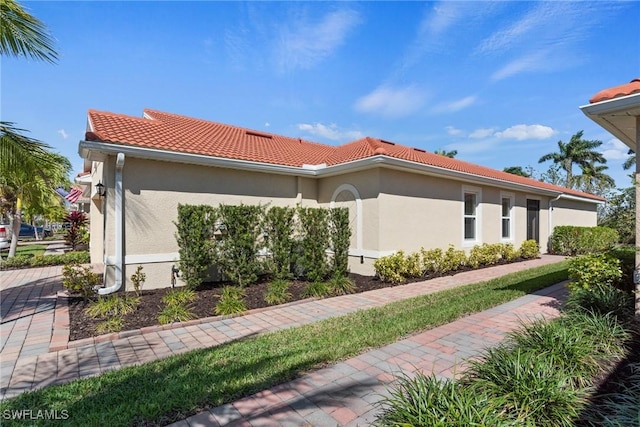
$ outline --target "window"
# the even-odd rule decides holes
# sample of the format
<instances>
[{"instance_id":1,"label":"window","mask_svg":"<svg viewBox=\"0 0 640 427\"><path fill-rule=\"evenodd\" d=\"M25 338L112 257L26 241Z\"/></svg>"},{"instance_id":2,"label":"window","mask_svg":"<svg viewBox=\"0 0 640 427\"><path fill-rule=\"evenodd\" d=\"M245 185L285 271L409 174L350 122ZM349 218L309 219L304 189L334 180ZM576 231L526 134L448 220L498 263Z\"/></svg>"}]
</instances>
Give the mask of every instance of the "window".
<instances>
[{"instance_id":1,"label":"window","mask_svg":"<svg viewBox=\"0 0 640 427\"><path fill-rule=\"evenodd\" d=\"M465 192L464 195L464 240L476 240L477 230L477 193Z\"/></svg>"},{"instance_id":2,"label":"window","mask_svg":"<svg viewBox=\"0 0 640 427\"><path fill-rule=\"evenodd\" d=\"M501 235L502 239L511 239L511 220L512 202L510 197L504 197L504 195L501 199L502 209L501 217L502 229L502 233Z\"/></svg>"}]
</instances>

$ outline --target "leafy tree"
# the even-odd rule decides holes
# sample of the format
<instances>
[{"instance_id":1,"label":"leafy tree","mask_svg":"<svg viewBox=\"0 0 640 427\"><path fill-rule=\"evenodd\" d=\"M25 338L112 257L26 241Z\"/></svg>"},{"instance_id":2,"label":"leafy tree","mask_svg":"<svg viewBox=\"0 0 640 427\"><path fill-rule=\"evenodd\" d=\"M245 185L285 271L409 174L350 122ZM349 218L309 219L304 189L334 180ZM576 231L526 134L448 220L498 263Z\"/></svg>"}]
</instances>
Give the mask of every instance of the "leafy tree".
<instances>
[{"instance_id":1,"label":"leafy tree","mask_svg":"<svg viewBox=\"0 0 640 427\"><path fill-rule=\"evenodd\" d=\"M558 141L558 152L549 153L543 156L539 160L539 164L551 159L555 164L559 164L565 172L564 186L568 188L573 188L574 184L573 171L573 165L576 164L583 167L587 167L591 164L598 163L606 163L606 160L601 153L594 150L603 144L597 140L582 140L583 132L582 130L572 136L569 142Z\"/></svg>"},{"instance_id":2,"label":"leafy tree","mask_svg":"<svg viewBox=\"0 0 640 427\"><path fill-rule=\"evenodd\" d=\"M458 154L457 150L455 150L447 151L443 149L438 149L440 150L435 150L434 153L440 155L445 156L451 158L456 158L454 157Z\"/></svg>"},{"instance_id":3,"label":"leafy tree","mask_svg":"<svg viewBox=\"0 0 640 427\"><path fill-rule=\"evenodd\" d=\"M622 189L617 193L608 198L608 202L603 212L599 221L599 225L615 229L619 233L621 243L633 244L635 242L636 210L635 185L630 187Z\"/></svg>"},{"instance_id":4,"label":"leafy tree","mask_svg":"<svg viewBox=\"0 0 640 427\"><path fill-rule=\"evenodd\" d=\"M530 173L526 171L520 166L512 166L510 167L506 167L502 170L505 172L512 174L529 178L531 177L531 173Z\"/></svg>"},{"instance_id":5,"label":"leafy tree","mask_svg":"<svg viewBox=\"0 0 640 427\"><path fill-rule=\"evenodd\" d=\"M555 185L564 185L564 178L561 173L561 166L557 164L552 164L546 172L542 173L540 177L540 181Z\"/></svg>"}]
</instances>

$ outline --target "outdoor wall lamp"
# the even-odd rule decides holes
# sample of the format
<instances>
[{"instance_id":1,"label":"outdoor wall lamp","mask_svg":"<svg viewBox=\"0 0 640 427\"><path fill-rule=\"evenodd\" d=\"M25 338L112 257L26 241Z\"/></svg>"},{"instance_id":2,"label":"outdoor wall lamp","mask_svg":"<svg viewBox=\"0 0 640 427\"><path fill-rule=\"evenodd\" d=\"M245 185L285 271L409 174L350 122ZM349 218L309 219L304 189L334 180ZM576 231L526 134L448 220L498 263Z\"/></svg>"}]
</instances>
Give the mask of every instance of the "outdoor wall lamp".
<instances>
[{"instance_id":1,"label":"outdoor wall lamp","mask_svg":"<svg viewBox=\"0 0 640 427\"><path fill-rule=\"evenodd\" d=\"M105 186L99 180L99 183L95 185L96 193L102 198L103 196L104 198L106 193L105 189Z\"/></svg>"}]
</instances>

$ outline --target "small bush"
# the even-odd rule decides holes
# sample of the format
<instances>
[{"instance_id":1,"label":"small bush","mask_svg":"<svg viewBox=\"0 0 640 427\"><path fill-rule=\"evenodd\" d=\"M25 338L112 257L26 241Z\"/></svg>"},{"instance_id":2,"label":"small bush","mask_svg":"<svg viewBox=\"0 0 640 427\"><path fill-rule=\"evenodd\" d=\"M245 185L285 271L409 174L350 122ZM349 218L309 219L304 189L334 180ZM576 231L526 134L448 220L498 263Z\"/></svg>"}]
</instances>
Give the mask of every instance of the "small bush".
<instances>
[{"instance_id":1,"label":"small bush","mask_svg":"<svg viewBox=\"0 0 640 427\"><path fill-rule=\"evenodd\" d=\"M349 277L343 276L335 276L329 280L328 285L331 295L342 295L354 293L356 289L355 284Z\"/></svg>"},{"instance_id":2,"label":"small bush","mask_svg":"<svg viewBox=\"0 0 640 427\"><path fill-rule=\"evenodd\" d=\"M86 310L87 315L93 318L101 318L113 316L121 316L134 312L140 301L140 297L130 297L126 295L120 296L116 294L112 294L107 296L99 297L96 301L92 302Z\"/></svg>"},{"instance_id":3,"label":"small bush","mask_svg":"<svg viewBox=\"0 0 640 427\"><path fill-rule=\"evenodd\" d=\"M444 273L455 271L466 265L467 261L467 256L463 250L456 250L454 246L450 245L445 253L444 251L441 267L441 271Z\"/></svg>"},{"instance_id":4,"label":"small bush","mask_svg":"<svg viewBox=\"0 0 640 427\"><path fill-rule=\"evenodd\" d=\"M32 255L17 255L13 257L5 259L0 262L0 266L4 269L15 269L30 266Z\"/></svg>"},{"instance_id":5,"label":"small bush","mask_svg":"<svg viewBox=\"0 0 640 427\"><path fill-rule=\"evenodd\" d=\"M579 288L588 289L596 284L601 285L613 285L622 278L622 273L619 260L610 256L601 254L595 255L585 255L570 259L569 264L569 277L571 281L568 286L571 291Z\"/></svg>"},{"instance_id":6,"label":"small bush","mask_svg":"<svg viewBox=\"0 0 640 427\"><path fill-rule=\"evenodd\" d=\"M532 240L527 240L523 242L519 250L520 256L525 259L532 259L540 257L540 248L537 242L531 239Z\"/></svg>"},{"instance_id":7,"label":"small bush","mask_svg":"<svg viewBox=\"0 0 640 427\"><path fill-rule=\"evenodd\" d=\"M306 298L318 297L322 298L330 295L331 291L328 284L324 282L313 282L308 284L303 292L302 296Z\"/></svg>"},{"instance_id":8,"label":"small bush","mask_svg":"<svg viewBox=\"0 0 640 427\"><path fill-rule=\"evenodd\" d=\"M382 257L375 260L374 267L376 274L382 282L389 282L393 284L398 284L405 281L405 272L407 268L407 263L404 252L401 250L394 254Z\"/></svg>"},{"instance_id":9,"label":"small bush","mask_svg":"<svg viewBox=\"0 0 640 427\"><path fill-rule=\"evenodd\" d=\"M515 249L514 245L510 243L505 243L501 245L501 249L500 254L502 259L508 262L510 262L516 259L520 256L519 251Z\"/></svg>"},{"instance_id":10,"label":"small bush","mask_svg":"<svg viewBox=\"0 0 640 427\"><path fill-rule=\"evenodd\" d=\"M264 296L265 302L270 305L276 305L283 304L287 302L291 299L292 295L289 291L290 283L285 280L274 280L269 284Z\"/></svg>"},{"instance_id":11,"label":"small bush","mask_svg":"<svg viewBox=\"0 0 640 427\"><path fill-rule=\"evenodd\" d=\"M189 308L184 305L167 305L160 313L158 316L158 320L160 324L167 324L177 322L185 322L194 319L196 317Z\"/></svg>"},{"instance_id":12,"label":"small bush","mask_svg":"<svg viewBox=\"0 0 640 427\"><path fill-rule=\"evenodd\" d=\"M423 269L421 257L420 253L412 253L407 255L404 262L404 269L402 273L405 277L410 278L420 278L423 274Z\"/></svg>"},{"instance_id":13,"label":"small bush","mask_svg":"<svg viewBox=\"0 0 640 427\"><path fill-rule=\"evenodd\" d=\"M486 244L477 245L472 248L468 257L467 264L474 268L478 268L480 266L487 266L496 264L501 259L502 246L499 244Z\"/></svg>"},{"instance_id":14,"label":"small bush","mask_svg":"<svg viewBox=\"0 0 640 427\"><path fill-rule=\"evenodd\" d=\"M609 285L596 284L586 288L577 287L571 291L569 296L565 304L565 310L569 311L590 312L603 315L610 314L621 320L626 319L632 316L634 312L633 304L634 300L632 294Z\"/></svg>"},{"instance_id":15,"label":"small bush","mask_svg":"<svg viewBox=\"0 0 640 427\"><path fill-rule=\"evenodd\" d=\"M0 261L0 269L6 270L30 267L39 267L59 265L80 264L86 264L90 262L90 256L88 251L73 251L62 254L44 255L20 255Z\"/></svg>"},{"instance_id":16,"label":"small bush","mask_svg":"<svg viewBox=\"0 0 640 427\"><path fill-rule=\"evenodd\" d=\"M142 286L143 286L146 279L146 274L142 272L143 268L142 266L138 266L135 273L130 278L134 288L134 290L137 296L139 296L140 295Z\"/></svg>"},{"instance_id":17,"label":"small bush","mask_svg":"<svg viewBox=\"0 0 640 427\"><path fill-rule=\"evenodd\" d=\"M242 288L233 286L225 286L222 290L222 294L215 308L215 313L218 315L229 315L241 313L247 310L246 304L243 300L245 293Z\"/></svg>"},{"instance_id":18,"label":"small bush","mask_svg":"<svg viewBox=\"0 0 640 427\"><path fill-rule=\"evenodd\" d=\"M456 381L440 380L433 376L426 376L420 372L413 378L405 374L399 378L387 397L377 403L381 410L374 425L383 426L496 426L502 425L499 408L496 408L499 399L488 400L486 396L464 387Z\"/></svg>"},{"instance_id":19,"label":"small bush","mask_svg":"<svg viewBox=\"0 0 640 427\"><path fill-rule=\"evenodd\" d=\"M189 288L180 288L178 289L173 289L165 294L162 298L162 301L167 305L172 305L176 306L181 305L185 305L191 302L195 301L196 297L195 291Z\"/></svg>"},{"instance_id":20,"label":"small bush","mask_svg":"<svg viewBox=\"0 0 640 427\"><path fill-rule=\"evenodd\" d=\"M101 284L102 281L99 275L93 272L90 266L70 265L65 265L63 268L63 287L72 293L81 295L82 297L86 299L94 293L93 289Z\"/></svg>"},{"instance_id":21,"label":"small bush","mask_svg":"<svg viewBox=\"0 0 640 427\"><path fill-rule=\"evenodd\" d=\"M444 255L442 249L438 248L427 250L421 247L420 251L422 259L422 266L424 274L436 273L440 273L442 270L442 264Z\"/></svg>"}]
</instances>

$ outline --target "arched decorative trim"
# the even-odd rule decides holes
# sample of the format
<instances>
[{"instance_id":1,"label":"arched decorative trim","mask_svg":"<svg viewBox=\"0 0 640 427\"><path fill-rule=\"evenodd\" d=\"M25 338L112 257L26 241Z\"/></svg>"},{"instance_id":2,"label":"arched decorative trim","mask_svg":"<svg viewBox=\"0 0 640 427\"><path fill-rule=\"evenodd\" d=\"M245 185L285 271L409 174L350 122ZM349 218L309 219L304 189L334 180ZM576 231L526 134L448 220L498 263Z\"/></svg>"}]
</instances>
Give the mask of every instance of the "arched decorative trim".
<instances>
[{"instance_id":1,"label":"arched decorative trim","mask_svg":"<svg viewBox=\"0 0 640 427\"><path fill-rule=\"evenodd\" d=\"M331 199L330 206L332 209L335 205L335 201L337 197L341 192L346 191L350 192L354 197L356 204L356 248L351 249L362 250L363 246L363 238L362 231L363 227L362 208L362 201L360 197L359 193L355 186L351 184L341 184L334 192Z\"/></svg>"}]
</instances>

